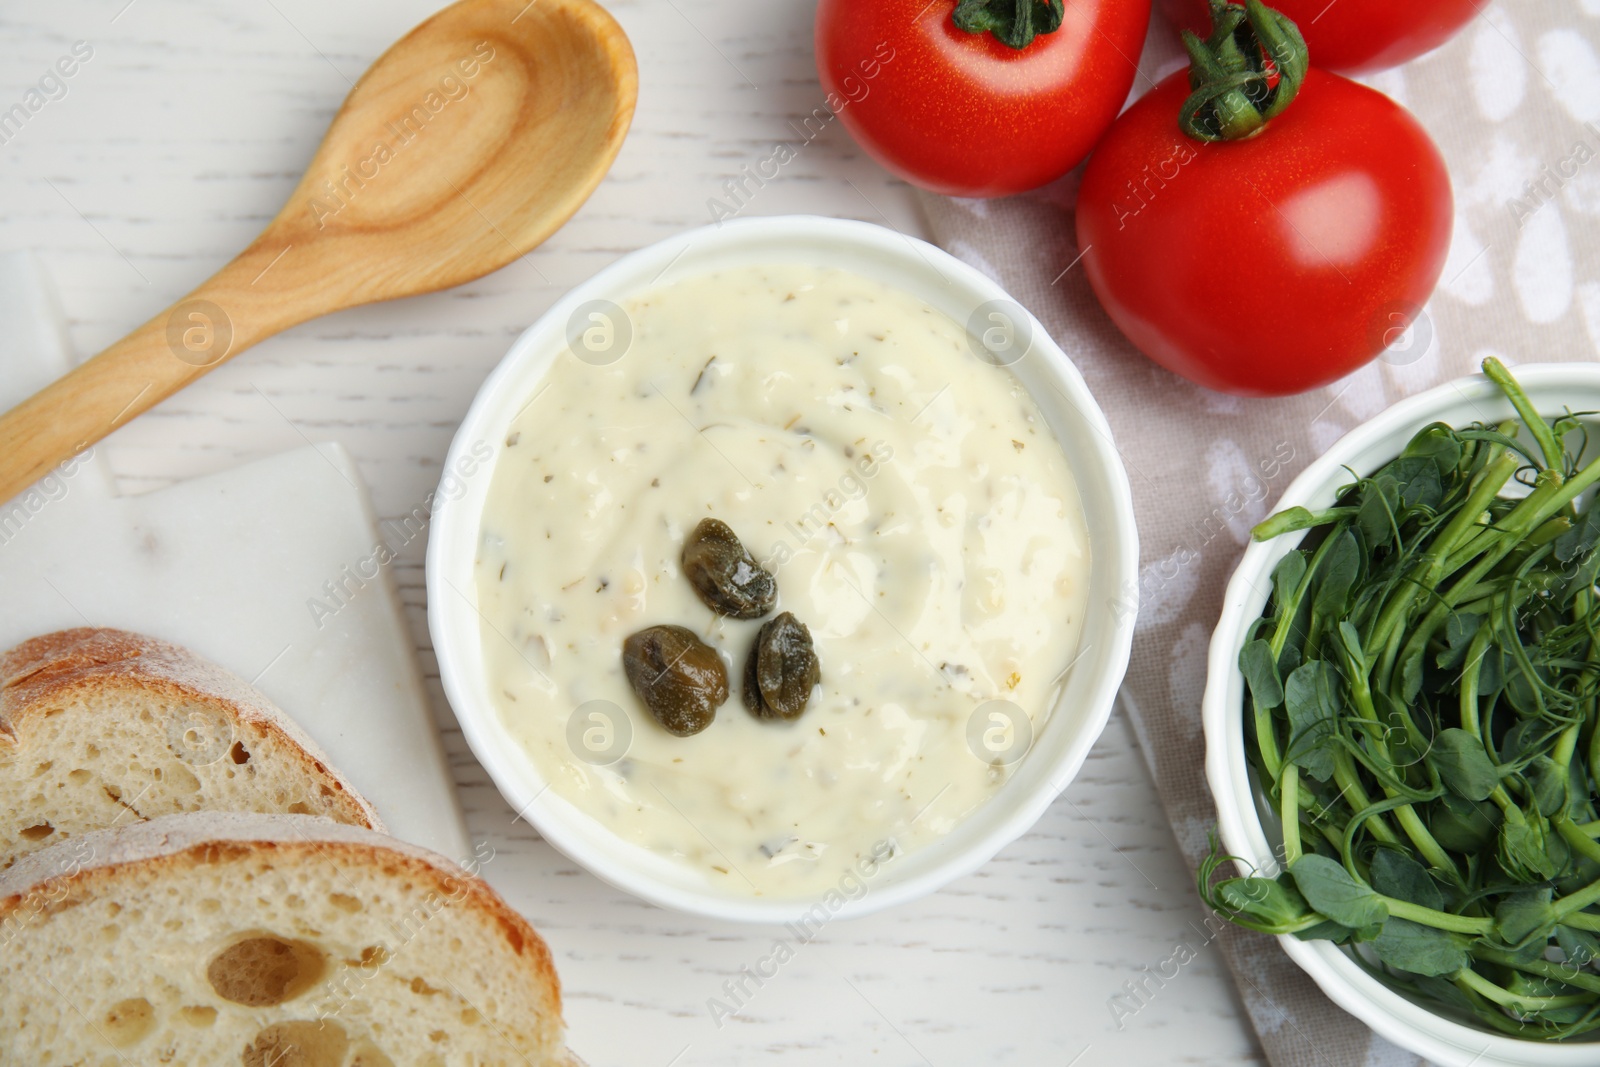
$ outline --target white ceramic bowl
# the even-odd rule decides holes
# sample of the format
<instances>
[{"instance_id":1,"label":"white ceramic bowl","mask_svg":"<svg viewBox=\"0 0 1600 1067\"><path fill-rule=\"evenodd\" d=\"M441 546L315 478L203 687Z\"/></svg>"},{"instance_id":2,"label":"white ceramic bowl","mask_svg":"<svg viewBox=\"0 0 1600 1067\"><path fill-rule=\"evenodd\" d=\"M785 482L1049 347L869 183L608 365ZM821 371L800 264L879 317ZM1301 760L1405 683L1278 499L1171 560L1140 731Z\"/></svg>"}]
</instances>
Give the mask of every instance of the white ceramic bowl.
<instances>
[{"instance_id":1,"label":"white ceramic bowl","mask_svg":"<svg viewBox=\"0 0 1600 1067\"><path fill-rule=\"evenodd\" d=\"M783 262L843 268L893 285L965 323L985 302L1010 300L996 283L931 245L871 224L803 216L738 220L685 233L631 253L568 293L521 336L482 387L453 441L433 511L427 558L429 622L445 691L474 752L509 802L555 847L605 881L659 905L730 920L777 922L791 920L812 901L753 898L710 887L692 871L624 842L550 790L532 762L506 730L486 685L473 569L481 515L495 460L479 465L471 453L475 442L498 442L566 342L567 325L575 310L590 300L623 301L658 284L711 271ZM1080 656L1049 719L1003 791L942 840L907 854L874 878L868 891L833 914L862 915L928 893L978 867L1031 826L1076 773L1103 728L1128 663L1134 608L1123 592L1136 587L1138 549L1128 481L1105 420L1075 368L1031 316L1032 348L1011 369L1030 391L1063 448L1078 484L1086 514L1093 567Z\"/></svg>"},{"instance_id":2,"label":"white ceramic bowl","mask_svg":"<svg viewBox=\"0 0 1600 1067\"><path fill-rule=\"evenodd\" d=\"M1236 662L1245 631L1264 611L1275 566L1302 538L1288 534L1267 543L1251 543L1227 589L1222 615L1211 644L1203 716L1207 747L1207 776L1217 805L1221 837L1228 851L1262 870L1277 871L1274 848L1281 843L1281 831L1247 764L1243 723L1244 680ZM1600 1044L1589 1042L1555 1045L1506 1037L1440 1017L1399 994L1362 969L1346 951L1328 941L1302 941L1287 936L1278 938L1284 948L1333 1001L1392 1042L1447 1067L1591 1067L1600 1062ZM1347 434L1289 485L1275 511L1298 505L1315 510L1333 505L1340 489L1351 482L1350 470L1368 474L1397 456L1416 431L1435 421L1459 427L1475 422L1495 422L1515 415L1497 385L1476 374L1404 400ZM1512 371L1542 414L1600 409L1600 363L1522 365Z\"/></svg>"}]
</instances>

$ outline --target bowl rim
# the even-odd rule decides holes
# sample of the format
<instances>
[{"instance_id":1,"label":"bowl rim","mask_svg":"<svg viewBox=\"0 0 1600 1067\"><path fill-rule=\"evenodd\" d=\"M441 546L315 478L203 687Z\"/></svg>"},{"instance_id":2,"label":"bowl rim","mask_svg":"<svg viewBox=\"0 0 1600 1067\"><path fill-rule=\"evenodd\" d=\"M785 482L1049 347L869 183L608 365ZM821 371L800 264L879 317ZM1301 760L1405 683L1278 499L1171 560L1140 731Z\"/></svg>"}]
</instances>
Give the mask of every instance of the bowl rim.
<instances>
[{"instance_id":1,"label":"bowl rim","mask_svg":"<svg viewBox=\"0 0 1600 1067\"><path fill-rule=\"evenodd\" d=\"M567 822L547 784L535 791L525 787L530 778L542 781L519 745L502 752L497 744L498 712L475 699L462 646L468 626L477 634L476 608L449 579L455 551L476 542L482 507L471 507L472 497L443 491L466 450L505 427L489 421L492 398L547 346L541 337L588 300L649 290L692 247L702 252L759 247L772 250L772 262L805 260L800 250L825 239L858 254L844 266L872 277L871 262L882 261L881 278L896 268L927 279L921 290L906 289L923 300L940 289L972 296L974 305L998 299L1020 306L998 283L935 246L891 229L864 222L803 215L786 215L732 220L679 233L627 254L568 291L522 333L481 386L451 442L430 526L426 560L428 619L443 689L472 751L511 806L563 854L609 884L659 906L708 917L741 922L782 923L816 902L812 897L746 898L664 884L639 867L615 862L589 844L587 831ZM1095 570L1105 575L1100 587L1124 591L1120 601L1089 602L1086 634L1097 610L1104 613L1093 680L1080 691L1081 723L1032 792L1011 797L1009 811L974 843L915 875L882 883L833 912L831 918L857 917L926 895L985 864L1000 849L1030 829L1078 771L1105 726L1128 665L1136 614L1129 591L1137 588L1139 550L1129 481L1106 419L1075 366L1030 312L1026 315L1033 332L1030 352L1094 438L1092 454L1069 458L1084 493L1084 470L1094 471L1107 499L1084 501L1109 513L1102 526L1113 533L1102 541L1091 540Z\"/></svg>"},{"instance_id":2,"label":"bowl rim","mask_svg":"<svg viewBox=\"0 0 1600 1067\"><path fill-rule=\"evenodd\" d=\"M1277 854L1257 813L1252 777L1245 752L1242 707L1245 685L1236 661L1243 632L1264 610L1273 567L1306 536L1302 533L1249 544L1227 586L1222 610L1209 647L1207 683L1202 702L1202 721L1207 744L1206 777L1217 808L1220 836L1228 852L1241 858L1240 872L1251 863L1264 870L1277 871ZM1332 1001L1392 1042L1447 1067L1576 1067L1594 1064L1600 1045L1590 1042L1561 1045L1523 1040L1477 1029L1422 1008L1366 972L1344 950L1328 941L1303 941L1281 934L1277 941ZM1460 404L1479 410L1495 407L1510 415L1510 407L1499 387L1481 373L1472 373L1404 399L1346 433L1289 484L1271 511L1299 505L1313 508L1331 506L1340 484L1348 484L1347 458L1391 444L1396 457L1413 434ZM1580 362L1513 365L1517 380L1531 393L1580 389L1600 400L1600 362Z\"/></svg>"}]
</instances>

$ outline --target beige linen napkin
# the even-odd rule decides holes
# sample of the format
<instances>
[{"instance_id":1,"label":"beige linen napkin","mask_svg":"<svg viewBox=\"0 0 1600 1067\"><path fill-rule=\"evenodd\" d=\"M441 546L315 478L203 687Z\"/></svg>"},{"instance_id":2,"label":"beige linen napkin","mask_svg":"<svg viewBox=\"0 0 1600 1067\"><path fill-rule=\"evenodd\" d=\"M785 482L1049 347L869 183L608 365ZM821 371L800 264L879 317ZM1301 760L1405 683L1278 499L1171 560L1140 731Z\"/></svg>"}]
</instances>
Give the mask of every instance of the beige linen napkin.
<instances>
[{"instance_id":1,"label":"beige linen napkin","mask_svg":"<svg viewBox=\"0 0 1600 1067\"><path fill-rule=\"evenodd\" d=\"M1369 82L1410 108L1438 141L1450 167L1457 199L1453 243L1440 288L1404 347L1326 389L1284 400L1244 400L1203 390L1153 365L1127 343L1099 307L1077 261L1071 214L1078 175L1028 196L988 202L923 197L930 228L941 246L994 277L1037 316L1078 367L1110 420L1132 484L1142 541L1142 606L1125 693L1154 779L1191 865L1203 855L1215 812L1204 779L1200 705L1207 647L1227 581L1253 526L1297 473L1344 433L1401 398L1470 372L1489 354L1511 363L1597 359L1600 323L1600 0L1503 0L1490 7L1445 48ZM1277 1067L1411 1066L1420 1061L1379 1038L1327 1001L1269 937L1232 929L1219 939L1268 1056ZM1141 89L1183 64L1172 31L1157 19L1141 63Z\"/></svg>"}]
</instances>

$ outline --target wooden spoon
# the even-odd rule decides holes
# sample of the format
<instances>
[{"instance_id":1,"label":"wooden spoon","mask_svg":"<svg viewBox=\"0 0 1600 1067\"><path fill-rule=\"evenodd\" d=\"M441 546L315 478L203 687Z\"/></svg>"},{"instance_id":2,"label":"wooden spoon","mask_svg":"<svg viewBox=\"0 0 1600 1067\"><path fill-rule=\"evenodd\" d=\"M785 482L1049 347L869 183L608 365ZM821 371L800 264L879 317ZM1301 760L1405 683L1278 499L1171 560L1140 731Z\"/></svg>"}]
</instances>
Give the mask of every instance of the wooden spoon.
<instances>
[{"instance_id":1,"label":"wooden spoon","mask_svg":"<svg viewBox=\"0 0 1600 1067\"><path fill-rule=\"evenodd\" d=\"M386 52L352 89L300 183L281 212L246 250L184 299L0 418L0 503L14 496L65 460L239 352L285 329L336 310L456 286L500 268L540 244L578 209L605 175L628 129L636 102L637 72L631 45L612 17L591 0L460 0L423 23Z\"/></svg>"}]
</instances>

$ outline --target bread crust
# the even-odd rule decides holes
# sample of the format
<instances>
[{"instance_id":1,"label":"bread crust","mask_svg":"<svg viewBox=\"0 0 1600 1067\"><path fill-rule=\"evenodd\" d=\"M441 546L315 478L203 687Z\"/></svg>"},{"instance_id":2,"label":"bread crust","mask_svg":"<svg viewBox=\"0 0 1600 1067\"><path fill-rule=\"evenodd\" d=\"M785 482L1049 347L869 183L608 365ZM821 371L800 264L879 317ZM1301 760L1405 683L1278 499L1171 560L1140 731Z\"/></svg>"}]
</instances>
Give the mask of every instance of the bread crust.
<instances>
[{"instance_id":1,"label":"bread crust","mask_svg":"<svg viewBox=\"0 0 1600 1067\"><path fill-rule=\"evenodd\" d=\"M385 829L374 808L332 764L313 740L290 718L257 689L222 668L173 643L132 632L106 628L78 628L37 636L0 655L0 762L13 752L33 719L44 716L76 696L122 687L138 688L169 699L180 699L213 708L231 721L243 722L286 742L284 754L298 761L308 777L323 780L333 792L346 822L380 831Z\"/></svg>"},{"instance_id":2,"label":"bread crust","mask_svg":"<svg viewBox=\"0 0 1600 1067\"><path fill-rule=\"evenodd\" d=\"M268 856L289 865L304 862L378 866L491 919L512 952L528 968L529 978L543 992L557 1021L562 1013L560 985L547 944L522 915L507 905L488 883L447 858L378 832L316 816L194 811L86 833L21 858L0 875L0 928L15 919L26 923L41 911L48 913L102 893L114 894L119 875L133 867L175 871Z\"/></svg>"}]
</instances>

